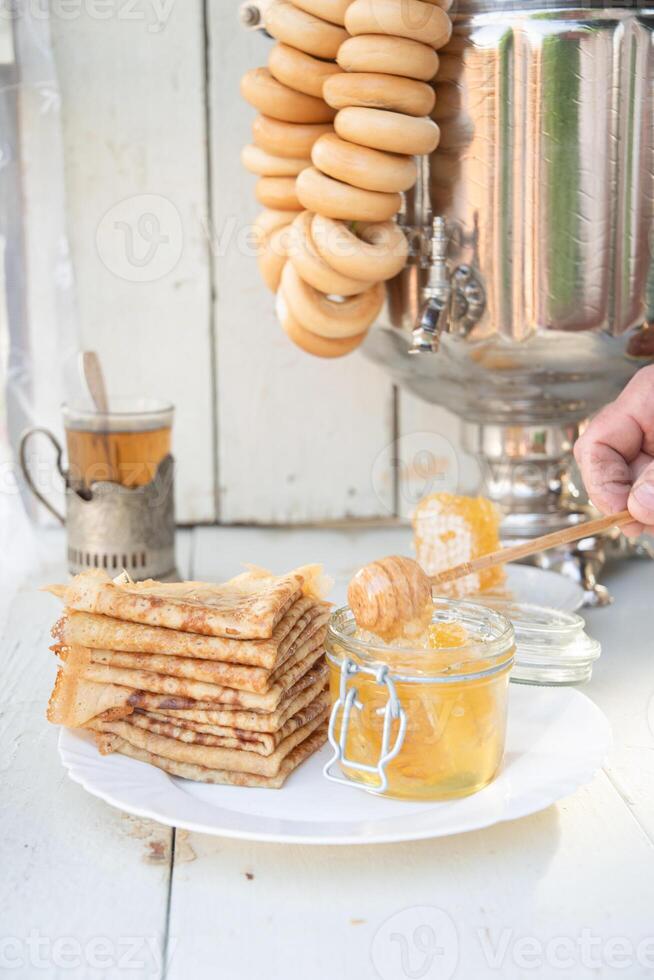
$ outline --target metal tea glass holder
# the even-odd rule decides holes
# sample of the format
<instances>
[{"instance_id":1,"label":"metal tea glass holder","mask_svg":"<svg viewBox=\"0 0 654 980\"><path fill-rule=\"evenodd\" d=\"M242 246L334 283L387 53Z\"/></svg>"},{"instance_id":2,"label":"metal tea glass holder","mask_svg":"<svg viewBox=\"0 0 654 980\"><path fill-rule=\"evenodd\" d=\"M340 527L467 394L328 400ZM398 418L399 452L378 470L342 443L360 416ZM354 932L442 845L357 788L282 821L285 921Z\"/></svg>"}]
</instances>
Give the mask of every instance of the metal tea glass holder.
<instances>
[{"instance_id":1,"label":"metal tea glass holder","mask_svg":"<svg viewBox=\"0 0 654 980\"><path fill-rule=\"evenodd\" d=\"M66 527L68 568L72 575L92 569L102 569L114 576L125 570L134 579L176 577L175 552L174 473L174 457L169 454L162 459L152 480L147 484L131 488L109 481L95 481L81 493L71 485L69 474L62 466L63 449L50 430L37 428L25 433L20 443L19 460L27 484L34 495L59 522ZM55 466L65 485L65 516L49 501L35 484L27 463L27 445L30 437L38 433L48 438L56 450Z\"/></svg>"}]
</instances>

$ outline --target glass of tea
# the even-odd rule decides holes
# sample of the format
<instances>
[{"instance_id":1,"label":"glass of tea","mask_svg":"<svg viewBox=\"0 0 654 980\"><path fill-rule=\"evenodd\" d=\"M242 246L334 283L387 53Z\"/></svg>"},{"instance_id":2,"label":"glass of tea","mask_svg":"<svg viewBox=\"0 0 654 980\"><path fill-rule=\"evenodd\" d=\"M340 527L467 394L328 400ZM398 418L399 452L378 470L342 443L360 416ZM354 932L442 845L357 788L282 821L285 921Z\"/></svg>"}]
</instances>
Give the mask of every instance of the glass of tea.
<instances>
[{"instance_id":1,"label":"glass of tea","mask_svg":"<svg viewBox=\"0 0 654 980\"><path fill-rule=\"evenodd\" d=\"M67 469L63 464L63 448L53 433L44 427L33 428L24 433L20 442L19 459L26 483L36 497L66 529L68 566L72 574L92 569L102 569L114 575L124 570L135 579L175 576L174 462L171 451L173 405L144 398L128 399L112 398L106 411L69 404L62 406L68 459ZM55 470L64 485L65 515L51 499L53 470L39 456L28 452L29 442L36 435L48 440L55 451ZM36 462L39 476L33 468Z\"/></svg>"},{"instance_id":2,"label":"glass of tea","mask_svg":"<svg viewBox=\"0 0 654 980\"><path fill-rule=\"evenodd\" d=\"M63 416L66 438L68 461L68 484L80 493L89 490L92 484L102 481L109 481L131 489L147 485L153 480L162 461L171 451L171 435L174 409L170 404L145 398L131 399L115 399L111 401L110 410L105 413L68 405L63 405Z\"/></svg>"}]
</instances>

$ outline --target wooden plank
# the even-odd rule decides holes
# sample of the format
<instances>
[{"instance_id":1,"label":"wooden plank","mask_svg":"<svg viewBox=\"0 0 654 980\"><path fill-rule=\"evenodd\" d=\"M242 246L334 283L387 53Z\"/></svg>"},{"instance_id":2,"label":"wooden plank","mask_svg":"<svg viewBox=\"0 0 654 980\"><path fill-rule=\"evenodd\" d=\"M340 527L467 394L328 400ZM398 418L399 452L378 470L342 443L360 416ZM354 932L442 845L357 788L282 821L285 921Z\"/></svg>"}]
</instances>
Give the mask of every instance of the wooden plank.
<instances>
[{"instance_id":1,"label":"wooden plank","mask_svg":"<svg viewBox=\"0 0 654 980\"><path fill-rule=\"evenodd\" d=\"M461 437L461 422L455 415L441 406L430 404L401 389L398 393L398 436L396 457L398 461L398 481L397 494L399 515L408 518L421 497L428 493L443 490L467 494L479 493L481 474L477 460L463 449Z\"/></svg>"},{"instance_id":2,"label":"wooden plank","mask_svg":"<svg viewBox=\"0 0 654 980\"><path fill-rule=\"evenodd\" d=\"M101 354L111 393L147 395L172 401L176 407L174 451L177 457L177 515L183 521L214 520L213 408L207 210L203 5L196 0L182 4L56 4L52 27L62 92L70 244L76 273L79 313L83 342ZM152 20L158 10L163 16L160 24Z\"/></svg>"},{"instance_id":3,"label":"wooden plank","mask_svg":"<svg viewBox=\"0 0 654 980\"><path fill-rule=\"evenodd\" d=\"M654 852L604 775L560 805L520 821L446 839L377 847L316 848L242 843L191 834L188 841L198 860L175 867L171 897L170 937L177 941L169 972L170 980L191 976L198 980L213 975L217 961L224 980L263 976L276 980L294 976L325 980L336 976L349 980L380 976L392 980L406 976L522 979L527 975L543 979L559 976L575 980L613 974L614 943L623 940L633 961L629 977L646 977L654 955L650 909L654 896Z\"/></svg>"},{"instance_id":4,"label":"wooden plank","mask_svg":"<svg viewBox=\"0 0 654 980\"><path fill-rule=\"evenodd\" d=\"M274 316L274 299L261 282L246 231L260 208L254 199L254 179L242 169L239 157L241 146L249 142L253 111L239 98L239 78L248 68L265 63L271 45L261 34L239 31L234 5L216 2L210 3L210 78L212 133L213 238L216 299L220 496L222 521L287 523L387 513L392 506L392 486L384 486L380 501L370 477L376 457L391 442L392 418L391 386L384 374L357 354L334 362L314 359L295 348L284 335Z\"/></svg>"},{"instance_id":5,"label":"wooden plank","mask_svg":"<svg viewBox=\"0 0 654 980\"><path fill-rule=\"evenodd\" d=\"M594 669L592 680L585 688L585 692L604 710L612 726L614 742L606 772L649 838L654 842L654 662L651 623L654 582L654 566L648 558L615 564L602 578L614 596L614 604L607 608L584 610L589 632L602 643L602 654Z\"/></svg>"},{"instance_id":6,"label":"wooden plank","mask_svg":"<svg viewBox=\"0 0 654 980\"><path fill-rule=\"evenodd\" d=\"M172 831L152 822L129 817L93 797L68 778L59 761L57 749L58 729L47 724L44 716L55 673L55 659L49 651L49 630L61 607L52 597L35 592L37 585L66 578L60 562L43 571L15 598L1 645L3 687L0 714L0 770L3 776L3 805L0 811L0 862L4 870L0 887L2 915L1 970L24 976L119 977L133 969L138 976L160 976L164 947ZM53 531L43 535L45 554L63 553L63 532ZM179 559L188 554L190 534L180 538ZM181 572L189 574L185 560Z\"/></svg>"}]
</instances>

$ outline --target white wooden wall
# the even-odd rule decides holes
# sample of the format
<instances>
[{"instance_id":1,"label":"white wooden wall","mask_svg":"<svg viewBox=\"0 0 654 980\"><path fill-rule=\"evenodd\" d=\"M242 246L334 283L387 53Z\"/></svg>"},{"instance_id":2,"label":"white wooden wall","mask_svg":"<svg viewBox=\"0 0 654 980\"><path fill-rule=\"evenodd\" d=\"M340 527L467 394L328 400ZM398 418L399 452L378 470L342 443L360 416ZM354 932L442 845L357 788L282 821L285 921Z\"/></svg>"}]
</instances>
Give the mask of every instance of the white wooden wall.
<instances>
[{"instance_id":1,"label":"white wooden wall","mask_svg":"<svg viewBox=\"0 0 654 980\"><path fill-rule=\"evenodd\" d=\"M62 17L63 4L53 3L53 37L62 93L69 227L84 345L101 353L112 388L168 397L176 404L175 452L178 459L178 516L182 522L288 523L383 516L408 509L384 452L397 434L424 430L444 433L451 442L457 424L445 413L395 393L385 374L358 354L333 362L312 359L289 344L275 320L272 296L263 288L247 246L247 229L258 210L253 194L253 179L240 167L239 150L248 139L253 112L239 99L238 82L247 67L265 62L269 42L259 33L247 33L238 25L236 0L149 0L101 4L80 0ZM468 464L462 468L464 485L474 479Z\"/></svg>"},{"instance_id":2,"label":"white wooden wall","mask_svg":"<svg viewBox=\"0 0 654 980\"><path fill-rule=\"evenodd\" d=\"M76 276L82 339L86 347L99 350L111 388L127 393L138 391L173 401L177 409L175 451L178 461L178 515L185 521L214 519L215 507L212 414L213 409L210 258L204 227L208 204L207 192L203 10L198 0L175 0L161 29L152 30L152 3L139 4L136 17L127 15L129 4L115 2L112 17L98 17L93 3L79 3L76 17L61 16L62 5L52 4L52 28L62 96L69 235ZM138 263L148 255L148 229L139 235L138 221L154 213L160 222L160 232L171 240L161 251L162 265L130 266L125 249L131 241Z\"/></svg>"}]
</instances>

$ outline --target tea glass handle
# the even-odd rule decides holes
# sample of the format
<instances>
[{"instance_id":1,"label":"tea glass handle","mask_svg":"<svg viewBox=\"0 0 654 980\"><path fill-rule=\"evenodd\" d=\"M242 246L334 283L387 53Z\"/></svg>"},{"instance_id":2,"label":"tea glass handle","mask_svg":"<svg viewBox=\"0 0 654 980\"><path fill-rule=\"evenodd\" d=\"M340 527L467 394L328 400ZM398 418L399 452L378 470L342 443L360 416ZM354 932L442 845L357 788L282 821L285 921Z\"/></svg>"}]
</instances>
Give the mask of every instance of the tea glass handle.
<instances>
[{"instance_id":1,"label":"tea glass handle","mask_svg":"<svg viewBox=\"0 0 654 980\"><path fill-rule=\"evenodd\" d=\"M30 429L23 433L19 446L19 461L22 473L29 488L35 497L61 524L65 526L65 517L46 498L37 487L34 482L27 463L27 445L32 436L39 434L44 436L50 441L56 452L55 466L65 483L66 481L66 474L62 466L63 449L57 439L48 429L36 427Z\"/></svg>"}]
</instances>

